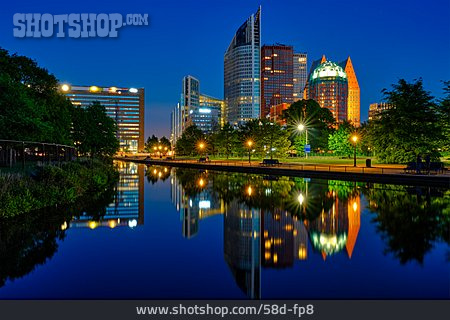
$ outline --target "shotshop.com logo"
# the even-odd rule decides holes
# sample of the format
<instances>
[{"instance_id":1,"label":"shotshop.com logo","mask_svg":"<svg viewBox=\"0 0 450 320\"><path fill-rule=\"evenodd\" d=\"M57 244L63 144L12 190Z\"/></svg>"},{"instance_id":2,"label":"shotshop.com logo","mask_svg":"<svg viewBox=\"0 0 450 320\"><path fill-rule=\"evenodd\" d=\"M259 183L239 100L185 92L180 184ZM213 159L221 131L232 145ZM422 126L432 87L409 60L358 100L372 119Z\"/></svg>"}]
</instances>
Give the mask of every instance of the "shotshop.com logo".
<instances>
[{"instance_id":1,"label":"shotshop.com logo","mask_svg":"<svg viewBox=\"0 0 450 320\"><path fill-rule=\"evenodd\" d=\"M51 37L55 35L59 38L67 37L74 38L108 37L113 38L118 37L118 31L121 27L129 25L136 26L149 26L148 14L127 14L125 18L121 14L117 13L107 14L103 13L97 14L93 13L71 14L61 14L57 15L33 13L16 13L13 17L13 22L14 26L13 33L14 37L23 38L28 37L32 38Z\"/></svg>"}]
</instances>

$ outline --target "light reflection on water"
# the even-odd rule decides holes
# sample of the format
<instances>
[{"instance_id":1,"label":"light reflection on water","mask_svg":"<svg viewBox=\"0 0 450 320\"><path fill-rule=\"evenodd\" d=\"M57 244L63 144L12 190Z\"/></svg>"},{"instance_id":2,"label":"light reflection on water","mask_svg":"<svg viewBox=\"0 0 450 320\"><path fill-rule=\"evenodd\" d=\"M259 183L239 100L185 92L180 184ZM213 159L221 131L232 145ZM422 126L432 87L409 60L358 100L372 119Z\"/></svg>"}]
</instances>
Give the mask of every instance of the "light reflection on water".
<instances>
[{"instance_id":1,"label":"light reflection on water","mask_svg":"<svg viewBox=\"0 0 450 320\"><path fill-rule=\"evenodd\" d=\"M0 261L1 280L7 282L0 290L0 297L54 297L59 288L39 288L39 275L30 271L36 268L42 271L41 279L58 279L58 274L46 274L46 269L52 269L54 260L70 269L62 255L78 255L83 246L99 246L106 241L142 252L149 252L150 256L112 256L113 247L100 252L96 266L101 263L112 271L135 274L136 263L147 271L138 274L139 282L117 284L116 291L103 291L98 288L105 283L99 280L70 292L70 284L63 297L123 298L127 297L146 298L351 298L449 298L448 244L450 204L449 190L328 180L218 172L156 166L148 167L119 161L120 180L109 205L104 206L99 215L95 209L84 209L66 219L56 216L54 224L46 224L29 232L41 235L45 229L53 250L43 250L47 255L29 263L22 273L11 273L11 267L20 263L20 255L11 254L3 237L1 250L15 259ZM34 293L29 295L20 291L20 282L27 283ZM7 234L11 229L12 238L21 233L7 225L0 230ZM150 259L157 252L175 258ZM173 275L191 269L186 277L179 278ZM20 252L41 249L31 246L24 246ZM83 263L88 270L95 262L87 260ZM160 290L146 290L145 286L157 286ZM114 236L104 232L109 229L118 231ZM217 287L207 281L208 276L213 277ZM174 212L179 218L177 223L173 219ZM174 230L183 238L176 238ZM180 263L171 263L179 257Z\"/></svg>"}]
</instances>

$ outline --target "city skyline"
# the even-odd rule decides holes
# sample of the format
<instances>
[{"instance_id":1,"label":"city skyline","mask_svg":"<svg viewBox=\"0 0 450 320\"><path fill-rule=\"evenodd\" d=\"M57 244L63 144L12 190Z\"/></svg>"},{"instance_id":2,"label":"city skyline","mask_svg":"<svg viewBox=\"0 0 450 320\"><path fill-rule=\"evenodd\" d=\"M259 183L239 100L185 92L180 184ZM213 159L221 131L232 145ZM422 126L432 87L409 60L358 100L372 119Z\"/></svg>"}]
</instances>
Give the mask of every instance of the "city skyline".
<instances>
[{"instance_id":1,"label":"city skyline","mask_svg":"<svg viewBox=\"0 0 450 320\"><path fill-rule=\"evenodd\" d=\"M251 1L239 6L239 10L231 3L219 3L212 7L201 1L192 4L192 8L184 7L183 3L177 1L177 7L184 10L171 10L172 4L153 3L149 6L140 1L129 4L111 3L107 11L129 13L132 6L136 12L150 13L150 27L123 29L119 39L17 39L12 36L12 15L16 12L14 5L7 4L1 14L4 31L11 28L11 32L0 35L1 46L12 52L32 57L52 73L62 82L73 83L91 83L102 86L117 82L129 87L146 87L145 137L153 134L170 136L169 116L179 91L179 80L183 75L190 74L201 79L206 92L218 98L223 97L223 55L230 39L241 23L261 4L263 13L261 45L279 42L294 46L296 51L307 52L311 61L316 60L324 53L333 61L350 55L356 70L361 91L361 121L367 120L369 104L382 101L381 90L401 78L410 80L422 77L426 88L438 97L442 96L442 85L439 81L449 79L448 54L450 47L448 40L450 32L445 26L445 13L450 6L446 1L437 1L426 6L408 2L408 7L401 3L358 4L354 0L339 4L330 3L318 4L310 3L302 7L305 11L300 22L294 21L297 5L287 0L282 6L266 1ZM29 5L29 12L106 12L103 4L82 2L75 4L56 4L43 3ZM196 43L190 35L171 46L167 40L179 36L180 23L178 17L187 11L191 14L203 18L193 24L202 30L202 37ZM214 20L213 15L218 9L228 17L210 29L205 26ZM165 58L159 66L153 63L162 57L156 47L165 44L174 49L164 52ZM334 22L328 19L336 15L342 17L342 26L331 31L330 26ZM277 24L276 16L281 12L287 15L283 24ZM320 24L314 14L307 14L322 9ZM352 33L335 39L337 34L342 34L352 26ZM199 49L200 41L207 50ZM164 21L165 16L173 17L168 21ZM168 22L174 24L170 28L166 28ZM423 26L415 21L424 21ZM428 50L432 44L434 49ZM322 40L327 35L327 41Z\"/></svg>"}]
</instances>

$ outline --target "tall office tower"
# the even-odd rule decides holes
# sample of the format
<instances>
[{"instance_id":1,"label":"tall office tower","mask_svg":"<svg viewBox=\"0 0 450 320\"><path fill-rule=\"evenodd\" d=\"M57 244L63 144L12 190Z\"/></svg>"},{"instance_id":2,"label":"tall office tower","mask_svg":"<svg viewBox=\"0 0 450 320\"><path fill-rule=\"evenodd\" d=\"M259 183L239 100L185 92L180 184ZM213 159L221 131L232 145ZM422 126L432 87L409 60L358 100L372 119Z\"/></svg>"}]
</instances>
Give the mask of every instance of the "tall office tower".
<instances>
[{"instance_id":1,"label":"tall office tower","mask_svg":"<svg viewBox=\"0 0 450 320\"><path fill-rule=\"evenodd\" d=\"M74 106L85 107L97 101L106 108L107 115L114 119L118 127L117 136L120 144L119 151L132 152L138 152L144 150L144 88L103 87L93 86L73 86L63 83L60 87L61 91L67 96Z\"/></svg>"},{"instance_id":2,"label":"tall office tower","mask_svg":"<svg viewBox=\"0 0 450 320\"><path fill-rule=\"evenodd\" d=\"M224 98L227 105L227 112L226 116L229 123L236 126L246 121L260 117L260 21L261 7L257 12L249 17L236 32L224 56Z\"/></svg>"},{"instance_id":3,"label":"tall office tower","mask_svg":"<svg viewBox=\"0 0 450 320\"><path fill-rule=\"evenodd\" d=\"M307 80L307 53L294 53L293 56L293 102L297 101L303 98L303 91L305 87Z\"/></svg>"},{"instance_id":4,"label":"tall office tower","mask_svg":"<svg viewBox=\"0 0 450 320\"><path fill-rule=\"evenodd\" d=\"M199 104L200 92L199 90L200 84L199 80L189 75L183 78L182 83L181 108L182 106L181 117L181 123L182 133L191 123L191 119L190 115L199 108Z\"/></svg>"},{"instance_id":5,"label":"tall office tower","mask_svg":"<svg viewBox=\"0 0 450 320\"><path fill-rule=\"evenodd\" d=\"M308 99L312 99L318 102L322 108L327 108L332 112L333 116L337 122L341 122L347 120L348 86L348 79L347 75L342 67L335 63L330 61L324 61L315 68L311 72L308 80L308 84L306 90ZM323 61L325 57L322 58Z\"/></svg>"},{"instance_id":6,"label":"tall office tower","mask_svg":"<svg viewBox=\"0 0 450 320\"><path fill-rule=\"evenodd\" d=\"M340 63L340 66L343 68L347 75L348 81L348 89L347 118L354 126L359 127L360 125L360 89L356 75L353 65L351 60L349 56L348 58Z\"/></svg>"},{"instance_id":7,"label":"tall office tower","mask_svg":"<svg viewBox=\"0 0 450 320\"><path fill-rule=\"evenodd\" d=\"M293 102L294 84L293 80L294 76L293 63L293 47L280 44L274 45L264 45L261 49L261 108L260 117L265 118L269 116L271 106L282 104L283 103L291 104Z\"/></svg>"}]
</instances>

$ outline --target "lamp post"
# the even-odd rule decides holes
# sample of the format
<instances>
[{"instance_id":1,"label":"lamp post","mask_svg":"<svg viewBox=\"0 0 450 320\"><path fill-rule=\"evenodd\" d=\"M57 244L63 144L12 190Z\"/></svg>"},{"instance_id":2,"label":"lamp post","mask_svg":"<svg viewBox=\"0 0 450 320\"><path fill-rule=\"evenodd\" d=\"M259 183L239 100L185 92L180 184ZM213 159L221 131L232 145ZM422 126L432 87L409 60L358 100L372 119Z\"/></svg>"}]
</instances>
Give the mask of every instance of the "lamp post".
<instances>
[{"instance_id":1,"label":"lamp post","mask_svg":"<svg viewBox=\"0 0 450 320\"><path fill-rule=\"evenodd\" d=\"M249 151L249 164L251 164L251 150L253 143L253 141L252 140L248 140L247 143Z\"/></svg>"},{"instance_id":2,"label":"lamp post","mask_svg":"<svg viewBox=\"0 0 450 320\"><path fill-rule=\"evenodd\" d=\"M305 130L305 145L309 144L308 143L308 131L305 125L303 124L299 124L297 128L300 132L304 132L302 131ZM308 154L305 150L305 158L308 158Z\"/></svg>"},{"instance_id":3,"label":"lamp post","mask_svg":"<svg viewBox=\"0 0 450 320\"><path fill-rule=\"evenodd\" d=\"M352 140L354 144L354 167L356 167L356 146L358 138L356 135L353 135L352 138Z\"/></svg>"}]
</instances>

